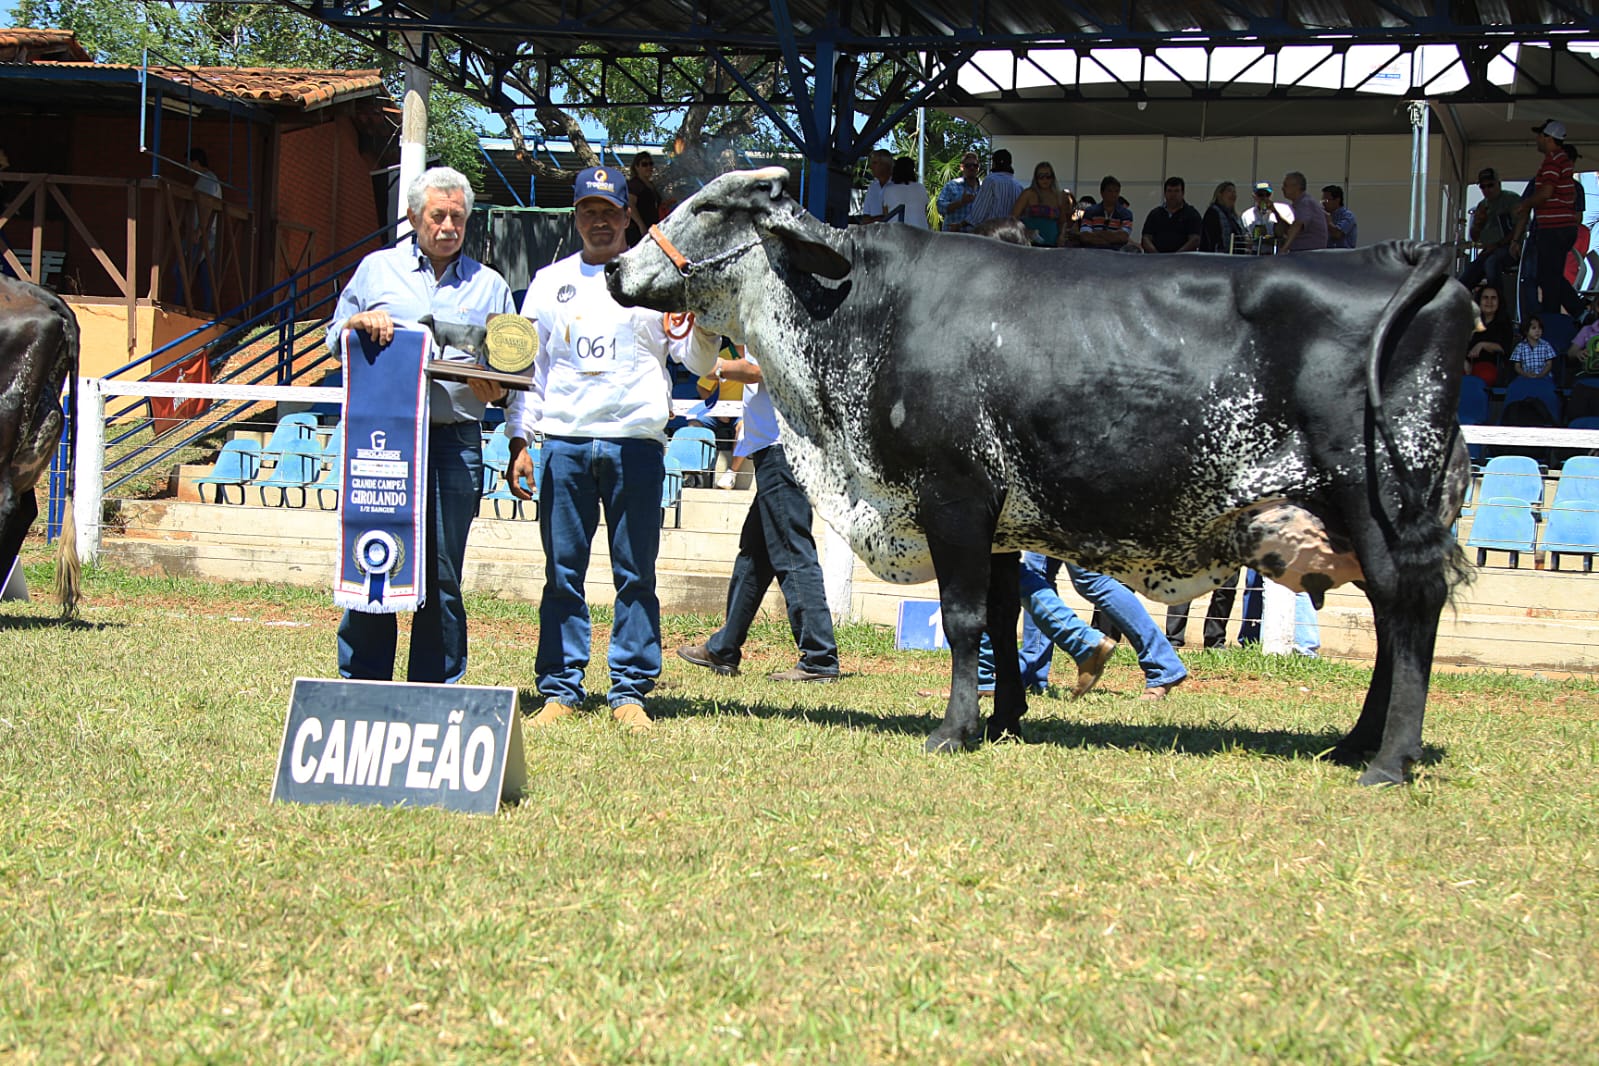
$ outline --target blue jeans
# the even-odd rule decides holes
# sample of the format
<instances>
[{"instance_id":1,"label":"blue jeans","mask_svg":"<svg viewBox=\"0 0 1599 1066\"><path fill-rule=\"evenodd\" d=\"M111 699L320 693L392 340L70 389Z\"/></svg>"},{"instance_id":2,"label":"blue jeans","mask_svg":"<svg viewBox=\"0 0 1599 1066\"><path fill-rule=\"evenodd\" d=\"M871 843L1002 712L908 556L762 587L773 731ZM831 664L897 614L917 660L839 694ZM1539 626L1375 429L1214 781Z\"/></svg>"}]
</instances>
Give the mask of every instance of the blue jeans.
<instances>
[{"instance_id":1,"label":"blue jeans","mask_svg":"<svg viewBox=\"0 0 1599 1066\"><path fill-rule=\"evenodd\" d=\"M1243 646L1260 643L1263 608L1263 579L1258 572L1250 568L1246 568L1242 610L1243 619L1239 632L1239 645Z\"/></svg>"},{"instance_id":2,"label":"blue jeans","mask_svg":"<svg viewBox=\"0 0 1599 1066\"><path fill-rule=\"evenodd\" d=\"M1574 319L1579 318L1583 311L1582 301L1565 274L1568 256L1575 244L1577 230L1575 226L1547 228L1540 226L1534 233L1537 261L1535 268L1537 281L1541 297L1541 310L1546 313L1557 313L1563 310Z\"/></svg>"},{"instance_id":3,"label":"blue jeans","mask_svg":"<svg viewBox=\"0 0 1599 1066\"><path fill-rule=\"evenodd\" d=\"M425 568L424 604L413 616L407 675L408 682L457 683L465 674L468 655L467 620L460 587L468 534L479 504L482 481L481 437L478 421L430 426L426 504L429 542ZM338 628L338 666L340 677L367 680L392 680L397 639L397 620L394 614L372 614L346 610Z\"/></svg>"},{"instance_id":4,"label":"blue jeans","mask_svg":"<svg viewBox=\"0 0 1599 1066\"><path fill-rule=\"evenodd\" d=\"M1296 593L1293 639L1293 649L1295 653L1308 656L1316 656L1321 645L1317 613L1308 592Z\"/></svg>"},{"instance_id":5,"label":"blue jeans","mask_svg":"<svg viewBox=\"0 0 1599 1066\"><path fill-rule=\"evenodd\" d=\"M545 586L540 606L540 632L535 665L538 689L544 699L574 706L584 700L584 675L591 655L591 626L585 591L585 579L601 507L605 515L615 590L613 624L609 652L610 706L641 702L654 686L661 669L660 627L655 568L660 540L664 450L655 439L551 437L543 444L539 507L540 538L546 559Z\"/></svg>"},{"instance_id":6,"label":"blue jeans","mask_svg":"<svg viewBox=\"0 0 1599 1066\"><path fill-rule=\"evenodd\" d=\"M1148 687L1174 684L1187 676L1186 669L1160 628L1130 590L1120 582L1106 575L1085 570L1073 564L1067 564L1068 573L1077 592L1105 613L1125 635L1137 654Z\"/></svg>"},{"instance_id":7,"label":"blue jeans","mask_svg":"<svg viewBox=\"0 0 1599 1066\"><path fill-rule=\"evenodd\" d=\"M1019 660L1024 690L1041 691L1047 683L1054 645L1058 645L1079 663L1100 645L1105 634L1083 622L1058 595L1055 581L1062 562L1027 551L1022 557L1019 573L1019 590L1024 611L1022 643L1019 650ZM979 660L979 691L992 691L995 684L994 659L991 642L986 632L981 640Z\"/></svg>"},{"instance_id":8,"label":"blue jeans","mask_svg":"<svg viewBox=\"0 0 1599 1066\"><path fill-rule=\"evenodd\" d=\"M800 654L799 666L814 673L835 674L839 672L838 652L815 542L812 533L812 508L796 481L781 446L777 444L753 453L757 490L744 523L728 593L725 625L708 639L707 647L720 660L737 666L741 659L741 648L770 584L776 578L784 595L790 627Z\"/></svg>"},{"instance_id":9,"label":"blue jeans","mask_svg":"<svg viewBox=\"0 0 1599 1066\"><path fill-rule=\"evenodd\" d=\"M1514 266L1510 256L1509 245L1484 253L1467 264L1459 276L1459 280L1470 290L1485 282L1497 290L1501 288L1503 274Z\"/></svg>"}]
</instances>

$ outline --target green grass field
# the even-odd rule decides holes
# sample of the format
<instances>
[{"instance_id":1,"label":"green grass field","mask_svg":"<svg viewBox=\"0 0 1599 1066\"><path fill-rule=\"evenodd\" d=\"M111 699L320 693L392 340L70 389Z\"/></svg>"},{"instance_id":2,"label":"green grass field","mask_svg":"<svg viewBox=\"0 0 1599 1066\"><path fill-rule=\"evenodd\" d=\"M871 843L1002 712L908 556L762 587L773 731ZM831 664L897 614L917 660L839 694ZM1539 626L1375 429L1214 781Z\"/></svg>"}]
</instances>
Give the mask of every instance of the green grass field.
<instances>
[{"instance_id":1,"label":"green grass field","mask_svg":"<svg viewBox=\"0 0 1599 1066\"><path fill-rule=\"evenodd\" d=\"M1234 652L1189 654L1193 680L1163 704L1140 702L1137 666L1125 646L1087 700L1033 699L1023 742L942 758L920 752L942 705L915 692L947 683L945 658L896 652L882 628L848 627L840 635L850 677L833 686L779 687L763 674L791 664L786 626L762 624L744 677L720 679L668 657L651 735L626 735L602 713L527 734L527 801L488 819L426 810L275 806L267 801L291 679L332 673L335 614L323 595L278 586L219 586L92 573L81 623L60 626L49 603L0 607L0 1061L738 1062L1571 1063L1599 1061L1599 686L1489 675L1437 677L1426 734L1434 756L1407 789L1360 790L1351 771L1315 760L1355 718L1368 673L1355 667ZM533 704L535 617L531 607L476 599L470 682L514 685ZM668 619L667 647L705 636L713 619Z\"/></svg>"}]
</instances>

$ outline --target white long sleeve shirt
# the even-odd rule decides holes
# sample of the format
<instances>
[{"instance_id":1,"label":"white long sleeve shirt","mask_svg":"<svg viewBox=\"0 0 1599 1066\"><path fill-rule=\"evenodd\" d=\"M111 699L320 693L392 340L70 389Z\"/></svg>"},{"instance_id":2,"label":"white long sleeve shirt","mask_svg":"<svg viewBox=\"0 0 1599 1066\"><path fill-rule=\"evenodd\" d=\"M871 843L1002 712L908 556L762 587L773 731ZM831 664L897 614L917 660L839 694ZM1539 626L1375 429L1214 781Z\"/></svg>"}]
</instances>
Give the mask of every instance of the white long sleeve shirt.
<instances>
[{"instance_id":1,"label":"white long sleeve shirt","mask_svg":"<svg viewBox=\"0 0 1599 1066\"><path fill-rule=\"evenodd\" d=\"M535 322L539 339L531 390L513 393L507 417L512 436L531 442L536 431L548 436L596 438L650 438L663 442L670 413L671 382L666 359L677 359L699 377L714 372L719 345L717 336L689 328L683 336L669 336L661 312L620 306L605 285L604 264L586 264L579 252L539 271L533 278L520 313Z\"/></svg>"}]
</instances>

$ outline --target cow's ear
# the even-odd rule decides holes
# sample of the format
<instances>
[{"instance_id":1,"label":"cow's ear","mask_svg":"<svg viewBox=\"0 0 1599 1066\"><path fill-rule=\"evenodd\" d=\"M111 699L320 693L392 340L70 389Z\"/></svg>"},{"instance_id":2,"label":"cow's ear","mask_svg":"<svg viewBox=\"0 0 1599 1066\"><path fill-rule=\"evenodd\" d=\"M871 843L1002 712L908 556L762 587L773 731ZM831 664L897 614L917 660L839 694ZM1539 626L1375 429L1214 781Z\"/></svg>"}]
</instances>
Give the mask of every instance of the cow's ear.
<instances>
[{"instance_id":1,"label":"cow's ear","mask_svg":"<svg viewBox=\"0 0 1599 1066\"><path fill-rule=\"evenodd\" d=\"M790 265L801 271L839 281L847 276L851 268L851 261L839 251L830 240L833 232L800 210L790 212L774 211L761 223L761 228L779 238L785 247Z\"/></svg>"}]
</instances>

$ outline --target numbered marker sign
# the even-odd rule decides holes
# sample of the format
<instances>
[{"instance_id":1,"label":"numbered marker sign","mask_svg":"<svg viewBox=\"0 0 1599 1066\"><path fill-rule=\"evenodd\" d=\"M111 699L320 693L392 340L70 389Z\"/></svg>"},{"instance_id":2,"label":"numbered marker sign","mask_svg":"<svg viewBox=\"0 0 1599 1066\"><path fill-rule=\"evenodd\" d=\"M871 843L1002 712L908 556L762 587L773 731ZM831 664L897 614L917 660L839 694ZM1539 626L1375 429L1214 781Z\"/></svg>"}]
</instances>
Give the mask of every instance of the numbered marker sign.
<instances>
[{"instance_id":1,"label":"numbered marker sign","mask_svg":"<svg viewBox=\"0 0 1599 1066\"><path fill-rule=\"evenodd\" d=\"M295 681L281 745L272 799L285 802L433 806L472 813L493 814L502 800L519 800L526 779L516 689L510 688L300 678Z\"/></svg>"},{"instance_id":2,"label":"numbered marker sign","mask_svg":"<svg viewBox=\"0 0 1599 1066\"><path fill-rule=\"evenodd\" d=\"M897 648L901 650L946 650L948 646L941 623L941 609L939 601L927 600L901 600L899 609L896 639Z\"/></svg>"}]
</instances>

